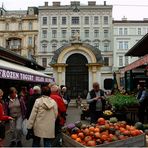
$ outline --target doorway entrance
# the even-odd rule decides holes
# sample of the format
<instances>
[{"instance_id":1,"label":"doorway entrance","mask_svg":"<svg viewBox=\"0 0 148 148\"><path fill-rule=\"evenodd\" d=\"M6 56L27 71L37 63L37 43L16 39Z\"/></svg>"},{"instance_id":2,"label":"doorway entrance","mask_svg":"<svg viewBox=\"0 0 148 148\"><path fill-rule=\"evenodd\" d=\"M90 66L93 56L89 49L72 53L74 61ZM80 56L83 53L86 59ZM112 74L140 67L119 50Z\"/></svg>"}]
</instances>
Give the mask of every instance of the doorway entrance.
<instances>
[{"instance_id":1,"label":"doorway entrance","mask_svg":"<svg viewBox=\"0 0 148 148\"><path fill-rule=\"evenodd\" d=\"M68 92L70 96L72 99L77 98L78 95L81 95L82 98L85 98L87 94L88 90L88 67L85 65L89 63L88 62L86 58L86 57L81 54L75 53L77 54L71 54L73 55L69 56L66 62L67 65L68 63L68 66L66 68L66 85L68 89Z\"/></svg>"}]
</instances>

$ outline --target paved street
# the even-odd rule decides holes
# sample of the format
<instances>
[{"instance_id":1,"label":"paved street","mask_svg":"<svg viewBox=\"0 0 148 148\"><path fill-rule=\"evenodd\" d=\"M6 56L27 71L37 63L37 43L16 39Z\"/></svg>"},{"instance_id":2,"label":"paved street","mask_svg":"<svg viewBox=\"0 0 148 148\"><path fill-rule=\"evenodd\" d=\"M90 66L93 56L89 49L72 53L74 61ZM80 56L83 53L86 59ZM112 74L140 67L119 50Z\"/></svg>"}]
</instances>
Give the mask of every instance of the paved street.
<instances>
[{"instance_id":1,"label":"paved street","mask_svg":"<svg viewBox=\"0 0 148 148\"><path fill-rule=\"evenodd\" d=\"M69 107L67 113L68 114L66 124L71 123L73 123L79 120L80 120L80 118L81 110L75 107ZM25 137L24 136L22 142L24 147L30 147L32 142L32 140L26 141ZM10 134L9 136L10 132L9 131L5 132L8 133L6 135L5 142L5 146L9 146L10 142ZM84 121L82 122L86 122L88 121Z\"/></svg>"}]
</instances>

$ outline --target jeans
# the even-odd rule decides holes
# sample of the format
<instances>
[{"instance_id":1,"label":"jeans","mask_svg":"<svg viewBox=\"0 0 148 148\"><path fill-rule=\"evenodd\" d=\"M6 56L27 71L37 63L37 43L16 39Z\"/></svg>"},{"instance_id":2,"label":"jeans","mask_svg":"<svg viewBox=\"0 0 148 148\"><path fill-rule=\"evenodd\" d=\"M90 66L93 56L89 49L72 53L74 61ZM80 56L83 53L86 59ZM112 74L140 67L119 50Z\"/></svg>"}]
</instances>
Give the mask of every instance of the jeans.
<instances>
[{"instance_id":1,"label":"jeans","mask_svg":"<svg viewBox=\"0 0 148 148\"><path fill-rule=\"evenodd\" d=\"M103 112L101 111L95 111L91 112L90 110L91 123L96 123L98 119L98 118L102 117Z\"/></svg>"},{"instance_id":2,"label":"jeans","mask_svg":"<svg viewBox=\"0 0 148 148\"><path fill-rule=\"evenodd\" d=\"M11 141L15 141L16 142L21 141L22 133L22 124L23 120L21 115L20 117L16 118L15 119L10 121L10 125L11 137Z\"/></svg>"},{"instance_id":3,"label":"jeans","mask_svg":"<svg viewBox=\"0 0 148 148\"><path fill-rule=\"evenodd\" d=\"M52 139L52 147L62 147L62 126L58 123L56 121L55 128L55 137L56 138Z\"/></svg>"},{"instance_id":4,"label":"jeans","mask_svg":"<svg viewBox=\"0 0 148 148\"><path fill-rule=\"evenodd\" d=\"M41 138L40 137L34 136L33 140L32 147L40 147L40 142ZM51 147L51 139L49 138L43 138L44 147Z\"/></svg>"}]
</instances>

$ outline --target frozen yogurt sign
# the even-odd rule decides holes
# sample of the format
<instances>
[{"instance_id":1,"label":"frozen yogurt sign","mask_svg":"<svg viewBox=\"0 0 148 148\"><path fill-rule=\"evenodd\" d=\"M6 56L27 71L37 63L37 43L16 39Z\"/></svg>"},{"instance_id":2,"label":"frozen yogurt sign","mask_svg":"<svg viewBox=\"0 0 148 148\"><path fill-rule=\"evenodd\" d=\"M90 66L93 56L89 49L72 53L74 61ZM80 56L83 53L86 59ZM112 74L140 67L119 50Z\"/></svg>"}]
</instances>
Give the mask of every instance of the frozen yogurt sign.
<instances>
[{"instance_id":1,"label":"frozen yogurt sign","mask_svg":"<svg viewBox=\"0 0 148 148\"><path fill-rule=\"evenodd\" d=\"M7 79L21 80L25 81L40 82L49 82L52 80L50 78L36 75L34 75L26 73L18 72L10 70L4 69L0 69L0 78Z\"/></svg>"}]
</instances>

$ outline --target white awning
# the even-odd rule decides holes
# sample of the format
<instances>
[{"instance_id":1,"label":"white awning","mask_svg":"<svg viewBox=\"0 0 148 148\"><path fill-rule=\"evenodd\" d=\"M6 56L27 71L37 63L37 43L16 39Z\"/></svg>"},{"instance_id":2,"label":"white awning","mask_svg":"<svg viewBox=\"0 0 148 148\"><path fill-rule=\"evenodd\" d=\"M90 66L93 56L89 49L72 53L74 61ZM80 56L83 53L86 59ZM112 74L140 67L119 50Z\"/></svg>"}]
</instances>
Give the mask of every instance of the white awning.
<instances>
[{"instance_id":1,"label":"white awning","mask_svg":"<svg viewBox=\"0 0 148 148\"><path fill-rule=\"evenodd\" d=\"M49 77L51 76L45 75L45 74L40 72L24 66L18 64L12 63L9 62L4 60L0 59L0 78L5 79L24 80L23 81L41 82L53 82L53 78Z\"/></svg>"}]
</instances>

